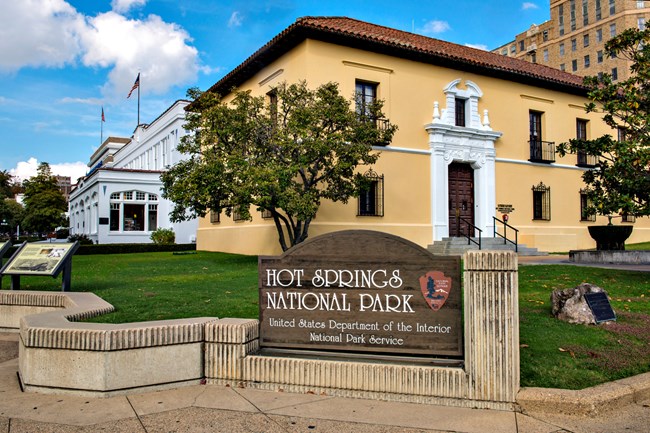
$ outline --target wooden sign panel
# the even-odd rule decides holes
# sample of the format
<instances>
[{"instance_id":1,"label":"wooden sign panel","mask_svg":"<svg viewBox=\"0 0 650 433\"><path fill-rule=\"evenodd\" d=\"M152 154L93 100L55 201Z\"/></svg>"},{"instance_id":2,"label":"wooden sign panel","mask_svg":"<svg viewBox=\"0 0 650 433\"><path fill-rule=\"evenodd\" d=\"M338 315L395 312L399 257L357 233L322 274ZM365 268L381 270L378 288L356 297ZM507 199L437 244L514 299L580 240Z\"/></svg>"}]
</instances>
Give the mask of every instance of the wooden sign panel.
<instances>
[{"instance_id":1,"label":"wooden sign panel","mask_svg":"<svg viewBox=\"0 0 650 433\"><path fill-rule=\"evenodd\" d=\"M4 266L2 270L2 274L9 275L33 275L54 276L58 275L66 261L69 260L78 247L78 243L24 243Z\"/></svg>"},{"instance_id":2,"label":"wooden sign panel","mask_svg":"<svg viewBox=\"0 0 650 433\"><path fill-rule=\"evenodd\" d=\"M463 352L461 319L460 257L435 256L412 242L386 233L359 230L336 232L309 240L278 257L259 257L260 320L260 347L337 351L366 353L461 356Z\"/></svg>"}]
</instances>

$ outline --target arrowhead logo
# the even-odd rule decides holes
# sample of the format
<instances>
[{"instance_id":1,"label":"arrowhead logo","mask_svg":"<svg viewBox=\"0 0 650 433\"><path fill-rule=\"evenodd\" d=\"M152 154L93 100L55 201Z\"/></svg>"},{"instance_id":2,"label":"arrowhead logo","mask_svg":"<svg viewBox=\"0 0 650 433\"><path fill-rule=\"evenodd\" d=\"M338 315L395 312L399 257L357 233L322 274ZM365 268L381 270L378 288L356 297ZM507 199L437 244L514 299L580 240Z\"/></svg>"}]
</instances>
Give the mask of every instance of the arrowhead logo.
<instances>
[{"instance_id":1,"label":"arrowhead logo","mask_svg":"<svg viewBox=\"0 0 650 433\"><path fill-rule=\"evenodd\" d=\"M425 300L432 310L437 311L444 305L449 295L451 289L452 281L451 277L446 277L443 272L435 271L430 271L423 276L419 277L420 287Z\"/></svg>"}]
</instances>

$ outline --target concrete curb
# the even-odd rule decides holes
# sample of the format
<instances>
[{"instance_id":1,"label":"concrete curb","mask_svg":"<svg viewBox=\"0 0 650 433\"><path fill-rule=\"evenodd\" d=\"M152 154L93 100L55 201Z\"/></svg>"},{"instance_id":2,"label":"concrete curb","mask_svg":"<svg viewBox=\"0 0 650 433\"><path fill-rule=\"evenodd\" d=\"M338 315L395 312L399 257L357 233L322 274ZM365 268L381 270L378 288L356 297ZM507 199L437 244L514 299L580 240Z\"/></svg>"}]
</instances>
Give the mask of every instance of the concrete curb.
<instances>
[{"instance_id":1,"label":"concrete curb","mask_svg":"<svg viewBox=\"0 0 650 433\"><path fill-rule=\"evenodd\" d=\"M570 390L546 388L522 388L517 395L516 401L522 413L545 413L562 414L576 416L591 416L603 414L636 403L650 399L650 372L580 390Z\"/></svg>"}]
</instances>

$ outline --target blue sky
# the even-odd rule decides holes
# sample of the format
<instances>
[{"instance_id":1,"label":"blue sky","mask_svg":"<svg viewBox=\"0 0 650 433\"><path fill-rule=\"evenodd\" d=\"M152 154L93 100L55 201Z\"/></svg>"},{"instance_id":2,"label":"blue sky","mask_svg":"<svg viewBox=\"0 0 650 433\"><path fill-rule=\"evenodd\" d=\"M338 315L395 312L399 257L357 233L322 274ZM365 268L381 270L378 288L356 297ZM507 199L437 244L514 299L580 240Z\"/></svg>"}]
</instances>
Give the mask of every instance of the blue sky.
<instances>
[{"instance_id":1,"label":"blue sky","mask_svg":"<svg viewBox=\"0 0 650 433\"><path fill-rule=\"evenodd\" d=\"M466 45L491 49L508 42L531 25L549 19L549 0L454 1L390 0L247 0L0 0L0 129L0 168L25 179L33 174L38 163L49 162L55 174L70 175L74 179L84 174L89 157L100 146L101 110L105 112L103 135L130 137L137 123L137 97L126 98L139 70L141 74L141 123L149 123L176 100L184 98L188 87L208 88L300 16L345 16Z\"/></svg>"}]
</instances>

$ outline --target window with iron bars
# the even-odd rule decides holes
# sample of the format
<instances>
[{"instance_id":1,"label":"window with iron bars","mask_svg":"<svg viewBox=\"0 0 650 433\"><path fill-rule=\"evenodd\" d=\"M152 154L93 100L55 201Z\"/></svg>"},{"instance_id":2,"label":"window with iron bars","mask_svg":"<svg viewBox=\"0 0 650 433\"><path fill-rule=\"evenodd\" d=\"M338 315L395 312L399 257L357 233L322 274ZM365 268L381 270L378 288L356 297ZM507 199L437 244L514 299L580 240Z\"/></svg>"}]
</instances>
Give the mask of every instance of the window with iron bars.
<instances>
[{"instance_id":1,"label":"window with iron bars","mask_svg":"<svg viewBox=\"0 0 650 433\"><path fill-rule=\"evenodd\" d=\"M621 221L625 223L634 223L636 222L636 218L634 215L626 214L625 213L621 215L622 219Z\"/></svg>"},{"instance_id":2,"label":"window with iron bars","mask_svg":"<svg viewBox=\"0 0 650 433\"><path fill-rule=\"evenodd\" d=\"M580 189L580 221L589 221L591 222L596 221L596 216L587 214L587 210L592 204L591 200L587 197L588 191L587 189Z\"/></svg>"},{"instance_id":3,"label":"window with iron bars","mask_svg":"<svg viewBox=\"0 0 650 433\"><path fill-rule=\"evenodd\" d=\"M239 206L235 206L232 211L232 217L233 221L237 222L246 220L242 217L241 213L240 208Z\"/></svg>"},{"instance_id":4,"label":"window with iron bars","mask_svg":"<svg viewBox=\"0 0 650 433\"><path fill-rule=\"evenodd\" d=\"M551 221L551 203L550 188L541 182L537 185L532 187L533 197L533 220Z\"/></svg>"},{"instance_id":5,"label":"window with iron bars","mask_svg":"<svg viewBox=\"0 0 650 433\"><path fill-rule=\"evenodd\" d=\"M220 218L221 212L214 211L210 211L210 223L213 224L220 223Z\"/></svg>"},{"instance_id":6,"label":"window with iron bars","mask_svg":"<svg viewBox=\"0 0 650 433\"><path fill-rule=\"evenodd\" d=\"M360 192L358 203L358 216L384 216L384 175L379 175L371 169L364 175L368 180L369 182L366 188Z\"/></svg>"}]
</instances>

